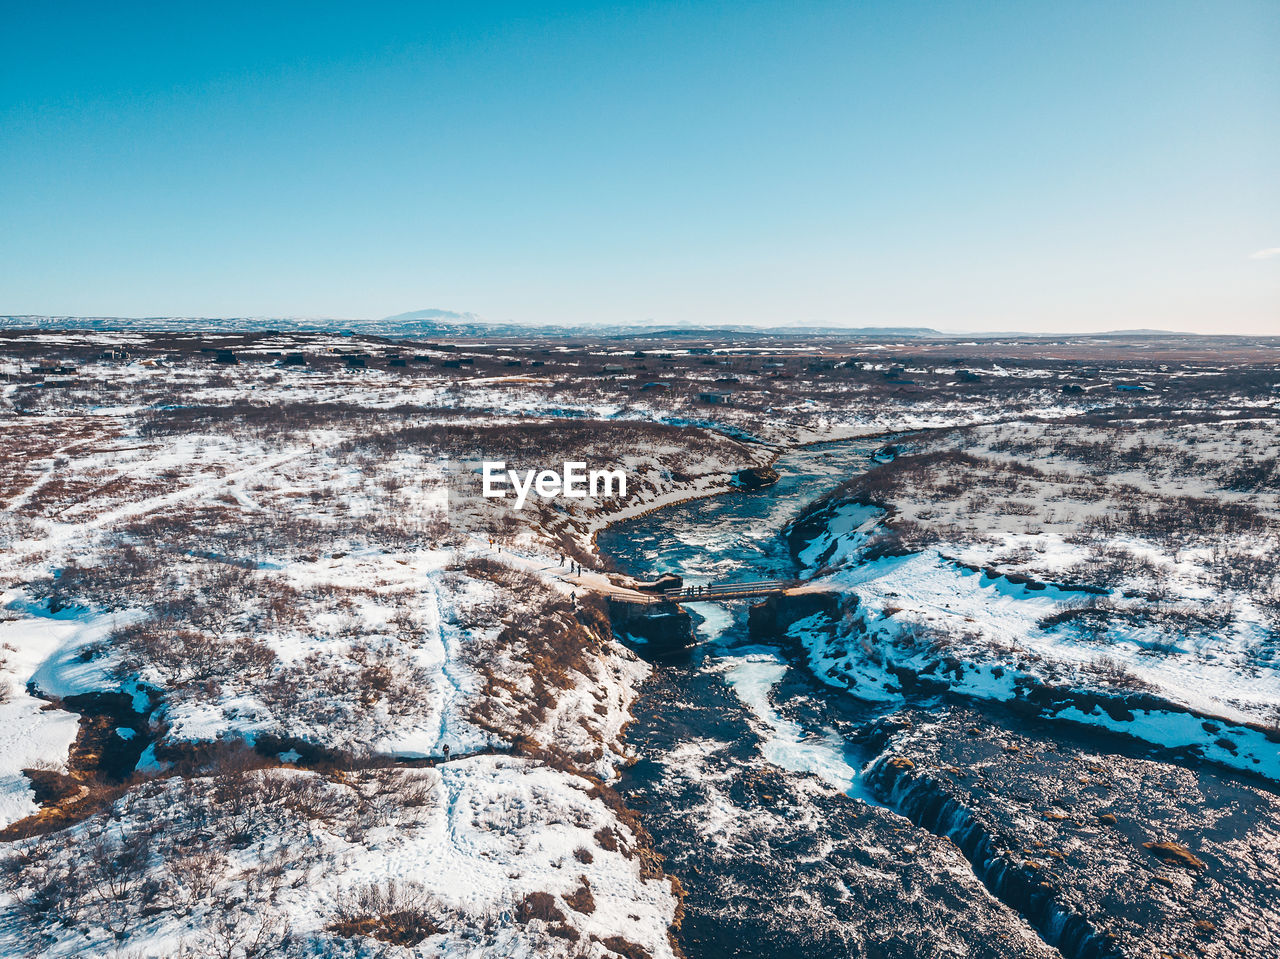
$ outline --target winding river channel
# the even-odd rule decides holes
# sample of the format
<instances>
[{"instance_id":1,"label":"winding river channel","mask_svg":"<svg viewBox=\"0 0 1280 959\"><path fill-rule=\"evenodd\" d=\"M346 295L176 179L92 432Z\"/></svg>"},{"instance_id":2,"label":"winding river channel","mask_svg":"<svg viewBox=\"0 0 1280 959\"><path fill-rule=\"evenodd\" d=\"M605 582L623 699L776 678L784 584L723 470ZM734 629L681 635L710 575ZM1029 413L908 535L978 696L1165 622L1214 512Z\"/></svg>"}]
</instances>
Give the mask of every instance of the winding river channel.
<instances>
[{"instance_id":1,"label":"winding river channel","mask_svg":"<svg viewBox=\"0 0 1280 959\"><path fill-rule=\"evenodd\" d=\"M842 878L857 867L839 841L871 801L858 772L870 756L853 744L853 732L884 709L823 686L806 667L794 645L783 638L763 642L747 637L747 602L686 604L697 619L698 645L688 653L652 658L655 668L634 709L635 722L627 736L641 759L625 773L622 789L648 826L668 868L688 889L681 945L691 957L849 954L848 931L862 920ZM867 439L809 446L784 456L776 465L780 481L765 489L688 502L611 528L600 535L599 546L627 572L640 577L674 571L688 584L793 577L799 572L780 533L806 504L870 466L870 454L884 441Z\"/></svg>"}]
</instances>

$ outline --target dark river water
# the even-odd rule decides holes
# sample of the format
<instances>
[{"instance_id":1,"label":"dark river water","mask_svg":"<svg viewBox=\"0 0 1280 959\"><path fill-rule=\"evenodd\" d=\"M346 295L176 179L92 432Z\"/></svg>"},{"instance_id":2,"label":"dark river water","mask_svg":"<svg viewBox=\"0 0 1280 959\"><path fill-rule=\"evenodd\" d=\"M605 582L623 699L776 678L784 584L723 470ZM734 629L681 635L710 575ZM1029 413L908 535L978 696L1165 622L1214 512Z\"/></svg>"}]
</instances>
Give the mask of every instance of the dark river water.
<instances>
[{"instance_id":1,"label":"dark river water","mask_svg":"<svg viewBox=\"0 0 1280 959\"><path fill-rule=\"evenodd\" d=\"M648 827L669 871L689 890L681 942L689 957L848 955L844 930L859 920L841 877L846 871L840 837L871 801L861 785L859 771L869 757L852 743L852 732L884 709L822 685L806 667L790 640L751 641L746 632L747 601L732 603L691 603L686 606L698 619L699 644L690 652L650 660L655 667L636 704L628 740L641 759L625 773L621 787ZM870 454L885 441L866 439L807 447L778 461L779 481L769 488L690 502L612 527L599 536L599 546L630 574L647 577L668 571L683 576L687 585L793 577L799 572L780 533L805 505L870 466Z\"/></svg>"}]
</instances>

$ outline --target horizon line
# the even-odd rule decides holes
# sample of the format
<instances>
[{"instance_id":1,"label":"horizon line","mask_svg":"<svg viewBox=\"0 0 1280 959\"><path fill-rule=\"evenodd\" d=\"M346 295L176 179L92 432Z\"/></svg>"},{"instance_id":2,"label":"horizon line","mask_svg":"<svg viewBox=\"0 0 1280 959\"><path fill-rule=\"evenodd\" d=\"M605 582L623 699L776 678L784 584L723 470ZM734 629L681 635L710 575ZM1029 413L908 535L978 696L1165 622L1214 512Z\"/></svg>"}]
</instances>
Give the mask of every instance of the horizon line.
<instances>
[{"instance_id":1,"label":"horizon line","mask_svg":"<svg viewBox=\"0 0 1280 959\"><path fill-rule=\"evenodd\" d=\"M347 332L376 335L393 331L358 329L361 325L439 324L439 331L419 330L425 335L455 336L461 334L449 326L470 326L479 329L517 329L537 333L627 330L678 331L684 333L850 333L877 334L912 333L916 338L997 337L1006 336L1036 338L1104 336L1172 336L1214 338L1280 339L1278 334L1225 332L1206 332L1140 327L1088 331L1061 329L1040 332L1014 329L950 329L908 324L875 324L849 325L821 322L796 322L781 326L763 321L741 321L700 324L683 321L662 322L650 319L621 322L488 320L475 314L441 310L433 317L412 318L412 314L399 314L388 317L288 316L257 315L239 316L205 316L177 314L145 316L25 313L21 314L0 314L0 329L14 331L53 328L62 320L70 330L83 323L105 324L96 331L110 332L110 324L174 323L285 324L302 327L295 332ZM244 332L292 332L245 328ZM22 325L23 320L45 321L33 326Z\"/></svg>"}]
</instances>

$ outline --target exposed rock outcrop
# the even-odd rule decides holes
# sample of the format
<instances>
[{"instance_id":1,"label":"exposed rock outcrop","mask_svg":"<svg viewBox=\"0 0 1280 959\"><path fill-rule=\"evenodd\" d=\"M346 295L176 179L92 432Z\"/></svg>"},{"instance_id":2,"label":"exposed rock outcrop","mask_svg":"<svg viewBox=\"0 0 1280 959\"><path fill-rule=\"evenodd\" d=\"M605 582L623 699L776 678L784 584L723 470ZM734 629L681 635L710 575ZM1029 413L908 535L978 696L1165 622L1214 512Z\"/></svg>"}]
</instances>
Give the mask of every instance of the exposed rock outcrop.
<instances>
[{"instance_id":1,"label":"exposed rock outcrop","mask_svg":"<svg viewBox=\"0 0 1280 959\"><path fill-rule=\"evenodd\" d=\"M740 488L747 490L755 490L767 487L777 482L780 476L776 469L766 466L748 468L738 471L734 476L734 482Z\"/></svg>"},{"instance_id":2,"label":"exposed rock outcrop","mask_svg":"<svg viewBox=\"0 0 1280 959\"><path fill-rule=\"evenodd\" d=\"M695 637L693 620L687 611L678 604L669 602L646 604L633 603L612 599L608 603L610 620L616 633L634 638L645 643L651 652L660 654L685 649L693 644Z\"/></svg>"},{"instance_id":3,"label":"exposed rock outcrop","mask_svg":"<svg viewBox=\"0 0 1280 959\"><path fill-rule=\"evenodd\" d=\"M750 608L748 619L749 634L752 639L775 638L784 635L793 623L818 613L834 617L839 612L842 600L856 602L856 598L844 597L834 592L810 591L792 591L770 597Z\"/></svg>"}]
</instances>

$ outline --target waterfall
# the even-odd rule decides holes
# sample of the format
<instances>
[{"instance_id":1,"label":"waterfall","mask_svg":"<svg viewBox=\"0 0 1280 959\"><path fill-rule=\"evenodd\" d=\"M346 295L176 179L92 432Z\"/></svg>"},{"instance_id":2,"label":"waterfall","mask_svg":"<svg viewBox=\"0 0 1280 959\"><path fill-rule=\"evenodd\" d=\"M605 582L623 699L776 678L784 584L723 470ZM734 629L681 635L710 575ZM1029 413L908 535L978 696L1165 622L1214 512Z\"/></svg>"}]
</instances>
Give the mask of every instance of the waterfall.
<instances>
[{"instance_id":1,"label":"waterfall","mask_svg":"<svg viewBox=\"0 0 1280 959\"><path fill-rule=\"evenodd\" d=\"M920 827L949 839L961 850L979 878L996 898L1025 917L1048 944L1058 949L1068 959L1119 959L1121 954L1109 936L1097 931L1083 915L1059 901L1052 887L1041 881L1034 871L1018 863L1002 848L999 838L989 833L964 805L927 774L920 774L899 757L888 755L879 757L868 769L863 779L877 797Z\"/></svg>"}]
</instances>

